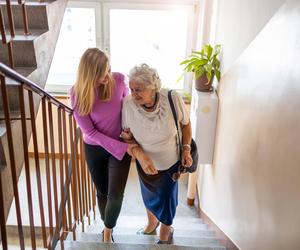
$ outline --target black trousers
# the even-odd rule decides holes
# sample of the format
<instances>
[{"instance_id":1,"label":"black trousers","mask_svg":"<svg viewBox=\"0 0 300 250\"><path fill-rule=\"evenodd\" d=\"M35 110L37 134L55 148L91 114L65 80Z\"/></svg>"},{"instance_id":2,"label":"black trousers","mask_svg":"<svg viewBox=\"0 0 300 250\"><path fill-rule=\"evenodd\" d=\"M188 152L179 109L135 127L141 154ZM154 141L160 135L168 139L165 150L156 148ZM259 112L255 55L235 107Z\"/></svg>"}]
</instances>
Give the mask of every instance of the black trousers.
<instances>
[{"instance_id":1,"label":"black trousers","mask_svg":"<svg viewBox=\"0 0 300 250\"><path fill-rule=\"evenodd\" d=\"M99 210L100 210L101 218L107 228L113 228L115 225L121 209L123 198L124 191L128 176L131 161L131 157L126 153L121 162L114 157L108 152L100 146L91 145L84 143L84 148L86 159L87 164L93 181L96 187L97 193L97 198Z\"/></svg>"}]
</instances>

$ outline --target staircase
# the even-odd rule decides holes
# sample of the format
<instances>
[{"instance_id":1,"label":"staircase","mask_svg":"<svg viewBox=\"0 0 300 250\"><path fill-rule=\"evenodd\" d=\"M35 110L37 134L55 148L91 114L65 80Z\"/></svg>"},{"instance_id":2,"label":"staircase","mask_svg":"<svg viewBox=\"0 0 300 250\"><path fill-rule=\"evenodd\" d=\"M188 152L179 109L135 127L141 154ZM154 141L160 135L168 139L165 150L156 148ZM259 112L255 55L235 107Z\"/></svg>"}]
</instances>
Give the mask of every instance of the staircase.
<instances>
[{"instance_id":1,"label":"staircase","mask_svg":"<svg viewBox=\"0 0 300 250\"><path fill-rule=\"evenodd\" d=\"M44 88L47 78L53 56L61 25L67 0L56 0L41 1L35 0L25 1L25 5L27 11L29 34L24 35L24 27L22 11L22 6L15 0L11 1L11 7L15 32L15 36L11 37L9 21L7 9L7 1L0 1L0 6L3 17L3 23L7 41L11 42L14 68L18 73L39 85L39 87ZM19 98L18 89L20 84L13 80L6 77L5 79L7 88L9 109L11 117L13 118L11 123L16 161L16 175L19 176L24 160L22 146L22 132L20 118ZM4 195L4 204L5 216L6 218L13 198L12 181L8 149L7 134L4 118L2 96L2 92L0 89L0 173L2 177L2 184L5 190ZM5 64L11 66L9 58L8 45L3 43L3 37L0 35L0 62ZM34 97L34 106L36 114L40 103L40 98ZM27 96L25 96L25 103L26 113L28 113L28 103ZM28 128L28 134L30 134L32 129ZM28 135L28 142L30 137Z\"/></svg>"},{"instance_id":2,"label":"staircase","mask_svg":"<svg viewBox=\"0 0 300 250\"><path fill-rule=\"evenodd\" d=\"M173 223L174 231L174 238L173 245L157 245L158 235L137 235L135 232L146 224L146 219L145 210L141 196L139 186L138 179L134 162L131 167L128 180L125 191L123 204L120 217L114 230L113 235L115 242L114 244L102 243L101 233L103 229L103 224L100 220L100 215L97 214L95 222L86 226L84 232L77 232L77 238L75 242L69 235L64 243L64 248L72 250L99 250L103 249L142 250L150 249L195 250L197 249L202 250L225 250L226 248L220 245L215 235L214 231L208 229L208 227L198 216L197 209L186 205L186 176L181 178L179 185L179 204L177 208L177 213ZM60 243L56 249L60 249ZM159 234L159 228L156 233Z\"/></svg>"}]
</instances>

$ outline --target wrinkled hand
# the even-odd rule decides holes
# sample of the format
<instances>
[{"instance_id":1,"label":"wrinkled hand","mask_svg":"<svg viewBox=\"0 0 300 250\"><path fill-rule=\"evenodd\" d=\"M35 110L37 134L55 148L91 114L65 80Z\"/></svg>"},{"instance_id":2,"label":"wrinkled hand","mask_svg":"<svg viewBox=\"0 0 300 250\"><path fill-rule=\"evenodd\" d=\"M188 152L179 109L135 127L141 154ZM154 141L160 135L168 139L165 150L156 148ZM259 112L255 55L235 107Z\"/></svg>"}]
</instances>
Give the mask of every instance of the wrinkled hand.
<instances>
[{"instance_id":1,"label":"wrinkled hand","mask_svg":"<svg viewBox=\"0 0 300 250\"><path fill-rule=\"evenodd\" d=\"M134 147L134 151L133 151L136 158L139 162L144 172L149 175L153 175L158 174L158 172L156 168L153 163L152 159L143 151L141 147Z\"/></svg>"},{"instance_id":2,"label":"wrinkled hand","mask_svg":"<svg viewBox=\"0 0 300 250\"><path fill-rule=\"evenodd\" d=\"M191 156L190 150L183 150L182 153L182 158L181 160L182 166L187 167L191 167L191 166L193 162L193 160Z\"/></svg>"},{"instance_id":3,"label":"wrinkled hand","mask_svg":"<svg viewBox=\"0 0 300 250\"><path fill-rule=\"evenodd\" d=\"M137 144L136 140L135 140L133 135L130 130L130 128L127 128L123 129L120 135L120 136L126 143L133 144Z\"/></svg>"}]
</instances>

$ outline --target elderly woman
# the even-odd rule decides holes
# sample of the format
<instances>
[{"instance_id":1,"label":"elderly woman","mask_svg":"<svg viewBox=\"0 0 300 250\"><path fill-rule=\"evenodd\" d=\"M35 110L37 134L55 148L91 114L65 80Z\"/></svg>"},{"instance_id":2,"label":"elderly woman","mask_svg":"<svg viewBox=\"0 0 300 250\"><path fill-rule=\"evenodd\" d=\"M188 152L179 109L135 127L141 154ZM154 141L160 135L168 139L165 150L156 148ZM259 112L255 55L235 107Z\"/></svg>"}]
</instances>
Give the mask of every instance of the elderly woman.
<instances>
[{"instance_id":1,"label":"elderly woman","mask_svg":"<svg viewBox=\"0 0 300 250\"><path fill-rule=\"evenodd\" d=\"M126 97L123 101L122 120L124 130L122 134L123 138L128 140L133 139L141 146L144 151L150 158L147 164L141 165L139 161L136 161L137 169L139 176L142 196L146 208L148 219L148 224L142 229L138 231L138 234L154 234L157 227L161 224L158 244L171 244L174 230L171 226L176 212L176 207L178 203L178 182L172 179L172 175L178 171L178 166L181 164L186 167L190 167L192 163L192 158L190 153L191 133L191 128L189 116L182 98L174 91L172 91L172 96L182 133L182 149L181 160L179 155L177 141L177 131L168 98L168 90L161 88L161 82L156 70L144 64L133 68L130 72L129 77L129 86L131 90L131 95Z\"/></svg>"}]
</instances>

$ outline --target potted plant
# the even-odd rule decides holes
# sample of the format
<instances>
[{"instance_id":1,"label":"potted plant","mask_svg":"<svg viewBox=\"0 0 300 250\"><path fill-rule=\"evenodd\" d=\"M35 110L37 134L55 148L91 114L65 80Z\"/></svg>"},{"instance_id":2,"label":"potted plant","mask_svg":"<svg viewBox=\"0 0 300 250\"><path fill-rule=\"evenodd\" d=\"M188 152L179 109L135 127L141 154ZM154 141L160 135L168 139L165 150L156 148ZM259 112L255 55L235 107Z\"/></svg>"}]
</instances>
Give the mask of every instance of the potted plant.
<instances>
[{"instance_id":1,"label":"potted plant","mask_svg":"<svg viewBox=\"0 0 300 250\"><path fill-rule=\"evenodd\" d=\"M191 55L189 55L187 59L181 62L180 65L185 65L184 72L193 72L195 81L195 88L200 91L205 92L209 92L213 91L212 83L215 75L218 81L220 81L221 72L220 71L220 62L218 58L221 49L221 45L219 44L213 47L209 44L203 45L202 51L193 51Z\"/></svg>"}]
</instances>

